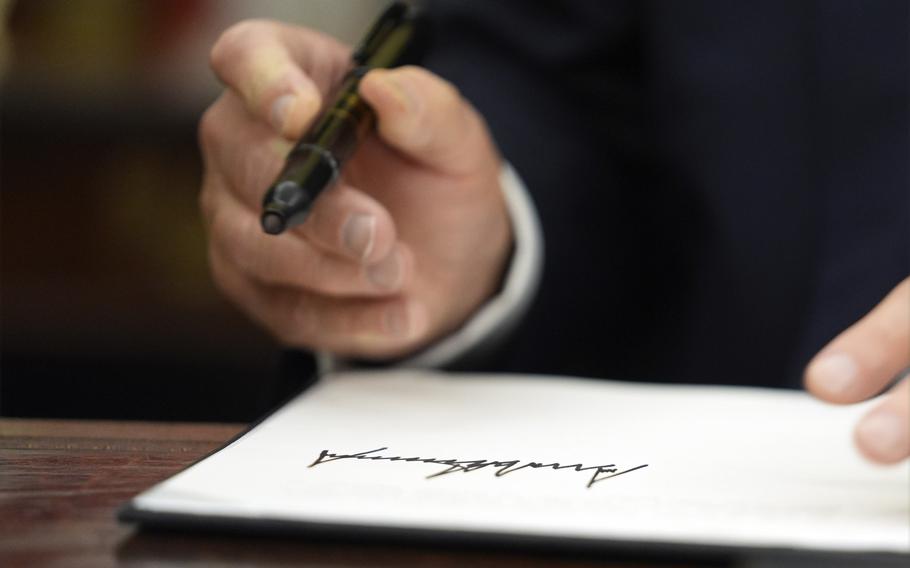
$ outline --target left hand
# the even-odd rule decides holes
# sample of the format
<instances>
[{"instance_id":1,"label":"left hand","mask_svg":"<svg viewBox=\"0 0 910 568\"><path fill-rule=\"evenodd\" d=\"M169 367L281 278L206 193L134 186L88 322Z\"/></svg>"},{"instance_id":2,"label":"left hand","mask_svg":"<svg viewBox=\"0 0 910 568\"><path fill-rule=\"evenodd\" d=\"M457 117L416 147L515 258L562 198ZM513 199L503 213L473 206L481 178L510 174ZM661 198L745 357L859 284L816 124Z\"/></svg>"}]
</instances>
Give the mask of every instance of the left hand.
<instances>
[{"instance_id":1,"label":"left hand","mask_svg":"<svg viewBox=\"0 0 910 568\"><path fill-rule=\"evenodd\" d=\"M901 372L910 367L910 277L900 283L889 295L868 314L829 343L808 365L805 375L806 388L814 395L829 402L843 404L859 402L879 393ZM910 456L910 376L905 376L884 395L881 401L860 420L855 430L855 441L860 451L870 460L881 463L896 463Z\"/></svg>"}]
</instances>

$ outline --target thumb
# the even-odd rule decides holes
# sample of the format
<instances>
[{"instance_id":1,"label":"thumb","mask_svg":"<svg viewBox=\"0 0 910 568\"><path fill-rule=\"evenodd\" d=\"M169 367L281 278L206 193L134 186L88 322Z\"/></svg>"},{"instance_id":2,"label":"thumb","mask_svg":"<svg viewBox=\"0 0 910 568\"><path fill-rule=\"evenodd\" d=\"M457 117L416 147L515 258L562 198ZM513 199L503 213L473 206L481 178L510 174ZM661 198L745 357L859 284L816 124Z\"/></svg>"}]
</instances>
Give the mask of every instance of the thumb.
<instances>
[{"instance_id":1,"label":"thumb","mask_svg":"<svg viewBox=\"0 0 910 568\"><path fill-rule=\"evenodd\" d=\"M413 65L392 69L373 69L360 82L359 92L377 113L377 132L386 143L417 162L442 172L455 175L473 172L495 152L483 120L474 108L463 98L454 85L425 69Z\"/></svg>"}]
</instances>

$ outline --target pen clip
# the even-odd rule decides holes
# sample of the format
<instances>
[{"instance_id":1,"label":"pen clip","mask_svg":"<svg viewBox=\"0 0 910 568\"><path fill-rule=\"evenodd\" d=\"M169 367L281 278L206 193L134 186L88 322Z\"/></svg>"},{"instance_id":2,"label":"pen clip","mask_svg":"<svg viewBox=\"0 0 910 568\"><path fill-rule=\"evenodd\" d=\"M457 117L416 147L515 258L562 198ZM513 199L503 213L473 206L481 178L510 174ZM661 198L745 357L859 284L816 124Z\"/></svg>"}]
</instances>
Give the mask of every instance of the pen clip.
<instances>
[{"instance_id":1,"label":"pen clip","mask_svg":"<svg viewBox=\"0 0 910 568\"><path fill-rule=\"evenodd\" d=\"M391 32L404 20L408 17L411 8L404 2L397 1L391 4L382 14L353 53L352 58L356 66L364 65Z\"/></svg>"}]
</instances>

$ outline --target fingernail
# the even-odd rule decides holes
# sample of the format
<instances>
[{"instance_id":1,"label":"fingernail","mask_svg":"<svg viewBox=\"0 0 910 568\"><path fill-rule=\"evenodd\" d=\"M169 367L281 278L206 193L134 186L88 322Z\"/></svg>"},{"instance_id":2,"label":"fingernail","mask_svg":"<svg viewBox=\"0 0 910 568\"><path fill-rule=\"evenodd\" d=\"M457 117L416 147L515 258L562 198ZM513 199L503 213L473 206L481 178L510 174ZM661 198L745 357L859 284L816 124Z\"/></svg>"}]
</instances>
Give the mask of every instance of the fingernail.
<instances>
[{"instance_id":1,"label":"fingernail","mask_svg":"<svg viewBox=\"0 0 910 568\"><path fill-rule=\"evenodd\" d=\"M890 460L896 460L905 456L910 450L910 434L908 426L897 414L888 410L881 409L874 412L862 420L857 427L857 439L861 445L868 449L871 449L875 456Z\"/></svg>"},{"instance_id":2,"label":"fingernail","mask_svg":"<svg viewBox=\"0 0 910 568\"><path fill-rule=\"evenodd\" d=\"M274 129L280 133L284 131L284 127L291 109L297 97L293 94L287 94L280 97L273 102L270 113L270 120Z\"/></svg>"},{"instance_id":3,"label":"fingernail","mask_svg":"<svg viewBox=\"0 0 910 568\"><path fill-rule=\"evenodd\" d=\"M342 229L342 234L343 244L349 253L362 260L368 257L373 247L374 243L376 220L372 215L362 214L353 214L346 220Z\"/></svg>"},{"instance_id":4,"label":"fingernail","mask_svg":"<svg viewBox=\"0 0 910 568\"><path fill-rule=\"evenodd\" d=\"M401 262L399 253L396 251L377 264L367 267L366 274L369 281L378 288L386 290L390 290L395 288L400 284L401 276Z\"/></svg>"},{"instance_id":5,"label":"fingernail","mask_svg":"<svg viewBox=\"0 0 910 568\"><path fill-rule=\"evenodd\" d=\"M845 353L833 353L822 357L812 364L810 371L814 383L828 393L835 395L844 394L853 387L858 369L854 359Z\"/></svg>"}]
</instances>

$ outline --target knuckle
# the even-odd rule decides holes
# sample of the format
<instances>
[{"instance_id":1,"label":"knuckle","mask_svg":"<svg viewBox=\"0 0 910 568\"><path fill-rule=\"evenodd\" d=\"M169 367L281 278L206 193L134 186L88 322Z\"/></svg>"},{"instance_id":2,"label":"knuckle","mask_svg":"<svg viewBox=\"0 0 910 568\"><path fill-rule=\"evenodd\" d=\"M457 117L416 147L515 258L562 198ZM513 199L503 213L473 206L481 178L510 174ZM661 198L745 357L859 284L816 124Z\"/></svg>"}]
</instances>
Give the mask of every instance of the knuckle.
<instances>
[{"instance_id":1,"label":"knuckle","mask_svg":"<svg viewBox=\"0 0 910 568\"><path fill-rule=\"evenodd\" d=\"M443 110L447 112L462 111L463 99L459 90L453 84L441 79L437 85L436 94L438 103Z\"/></svg>"},{"instance_id":2,"label":"knuckle","mask_svg":"<svg viewBox=\"0 0 910 568\"><path fill-rule=\"evenodd\" d=\"M306 34L313 39L308 46L308 74L315 84L322 90L327 91L340 81L347 70L347 63L351 49L333 37L308 29L304 29L300 32Z\"/></svg>"},{"instance_id":3,"label":"knuckle","mask_svg":"<svg viewBox=\"0 0 910 568\"><path fill-rule=\"evenodd\" d=\"M278 175L281 165L281 160L275 152L266 144L255 144L242 154L239 175L241 179L233 180L235 186L241 189L243 193L252 195L264 191L272 180Z\"/></svg>"},{"instance_id":4,"label":"knuckle","mask_svg":"<svg viewBox=\"0 0 910 568\"><path fill-rule=\"evenodd\" d=\"M237 56L242 54L245 49L258 38L268 33L272 23L263 19L247 19L234 24L223 31L212 47L209 54L210 67L217 72L224 70Z\"/></svg>"},{"instance_id":5,"label":"knuckle","mask_svg":"<svg viewBox=\"0 0 910 568\"><path fill-rule=\"evenodd\" d=\"M221 122L218 116L220 113L220 98L219 102L215 102L204 111L199 120L197 129L198 137L198 143L203 152L210 150L218 146L221 131L220 124Z\"/></svg>"},{"instance_id":6,"label":"knuckle","mask_svg":"<svg viewBox=\"0 0 910 568\"><path fill-rule=\"evenodd\" d=\"M210 230L211 228L211 221L214 216L214 206L212 194L213 189L211 188L212 182L210 176L206 174L202 183L197 200L197 204L203 219L206 223L206 228Z\"/></svg>"},{"instance_id":7,"label":"knuckle","mask_svg":"<svg viewBox=\"0 0 910 568\"><path fill-rule=\"evenodd\" d=\"M454 84L424 68L417 66L407 66L402 68L405 76L415 83L423 85L427 93L431 96L435 106L448 111L459 109L463 103L463 98L460 91Z\"/></svg>"},{"instance_id":8,"label":"knuckle","mask_svg":"<svg viewBox=\"0 0 910 568\"><path fill-rule=\"evenodd\" d=\"M234 263L237 255L234 242L231 236L232 233L226 228L223 220L224 216L219 215L217 211L213 215L209 235L210 241L211 255L219 254L225 261Z\"/></svg>"},{"instance_id":9,"label":"knuckle","mask_svg":"<svg viewBox=\"0 0 910 568\"><path fill-rule=\"evenodd\" d=\"M227 216L216 210L213 215L212 224L210 235L212 246L216 248L226 260L238 268L242 273L255 274L256 265L251 261L246 253L245 243L246 234L243 228L244 222L238 225L230 221Z\"/></svg>"},{"instance_id":10,"label":"knuckle","mask_svg":"<svg viewBox=\"0 0 910 568\"><path fill-rule=\"evenodd\" d=\"M416 65L404 65L394 69L393 71L407 80L412 81L422 81L425 75L430 74L425 69Z\"/></svg>"},{"instance_id":11,"label":"knuckle","mask_svg":"<svg viewBox=\"0 0 910 568\"><path fill-rule=\"evenodd\" d=\"M232 259L242 271L261 280L268 280L272 272L273 260L267 251L257 251L252 248L252 243L258 243L259 231L258 220L251 215L245 215L228 226L222 225L222 237L227 246Z\"/></svg>"}]
</instances>

